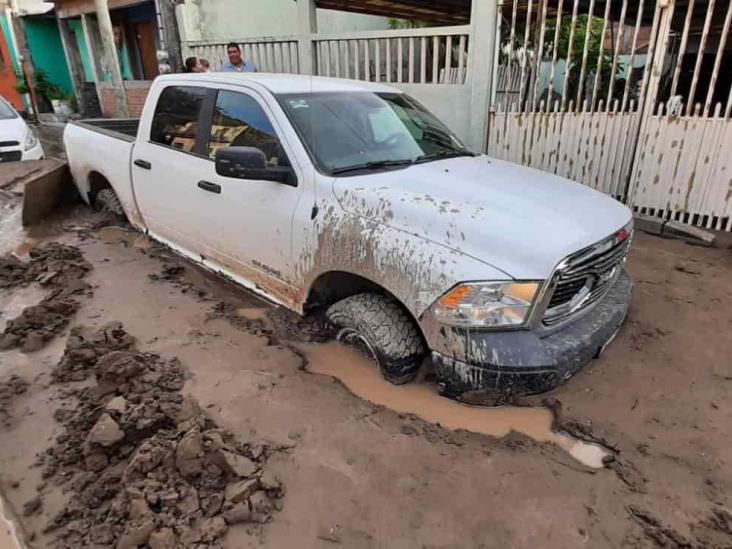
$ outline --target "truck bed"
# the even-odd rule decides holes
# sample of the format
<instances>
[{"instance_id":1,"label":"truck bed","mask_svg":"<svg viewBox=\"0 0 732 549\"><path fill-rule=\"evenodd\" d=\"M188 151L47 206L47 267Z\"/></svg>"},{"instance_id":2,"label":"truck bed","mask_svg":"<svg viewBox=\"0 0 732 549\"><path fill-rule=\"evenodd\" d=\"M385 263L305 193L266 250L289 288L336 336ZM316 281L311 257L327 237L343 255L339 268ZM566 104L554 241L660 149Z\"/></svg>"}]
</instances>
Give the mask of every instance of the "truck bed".
<instances>
[{"instance_id":1,"label":"truck bed","mask_svg":"<svg viewBox=\"0 0 732 549\"><path fill-rule=\"evenodd\" d=\"M115 119L89 119L73 122L75 124L90 130L107 135L111 137L122 139L129 142L133 142L136 138L140 120L136 119L117 118Z\"/></svg>"}]
</instances>

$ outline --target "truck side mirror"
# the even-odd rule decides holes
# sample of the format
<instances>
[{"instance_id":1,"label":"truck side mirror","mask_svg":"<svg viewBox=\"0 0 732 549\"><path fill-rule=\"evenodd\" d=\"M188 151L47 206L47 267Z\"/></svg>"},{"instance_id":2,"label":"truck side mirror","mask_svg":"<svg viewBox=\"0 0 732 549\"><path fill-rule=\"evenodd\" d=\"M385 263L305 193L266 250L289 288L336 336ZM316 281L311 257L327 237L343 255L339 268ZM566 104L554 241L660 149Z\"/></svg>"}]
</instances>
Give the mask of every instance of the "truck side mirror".
<instances>
[{"instance_id":1,"label":"truck side mirror","mask_svg":"<svg viewBox=\"0 0 732 549\"><path fill-rule=\"evenodd\" d=\"M215 163L216 173L222 176L240 179L263 180L279 182L293 187L297 187L297 179L293 169L288 166L267 166L264 151L254 147L231 146L217 149L215 153Z\"/></svg>"}]
</instances>

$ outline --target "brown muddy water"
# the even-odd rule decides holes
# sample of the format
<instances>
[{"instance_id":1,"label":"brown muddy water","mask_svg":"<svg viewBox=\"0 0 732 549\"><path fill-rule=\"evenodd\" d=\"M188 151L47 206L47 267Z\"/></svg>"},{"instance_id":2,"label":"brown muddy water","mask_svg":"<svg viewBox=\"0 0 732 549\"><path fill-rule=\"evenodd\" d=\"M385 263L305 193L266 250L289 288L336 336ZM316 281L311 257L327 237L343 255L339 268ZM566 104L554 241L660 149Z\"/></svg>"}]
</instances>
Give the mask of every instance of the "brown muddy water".
<instances>
[{"instance_id":1,"label":"brown muddy water","mask_svg":"<svg viewBox=\"0 0 732 549\"><path fill-rule=\"evenodd\" d=\"M2 497L0 497L0 549L22 549L23 545L21 544L17 535L14 523L5 516Z\"/></svg>"},{"instance_id":2,"label":"brown muddy water","mask_svg":"<svg viewBox=\"0 0 732 549\"><path fill-rule=\"evenodd\" d=\"M499 438L507 435L512 431L523 434L539 442L551 442L563 449L578 461L591 468L603 468L603 460L609 453L598 445L578 440L566 434L553 431L553 414L548 408L506 406L493 408L467 405L439 396L436 385L431 383L413 383L400 386L392 385L384 380L373 363L355 351L338 343L322 344L303 344L299 346L305 353L310 363L308 369L314 373L331 376L339 380L355 395L375 404L384 406L397 412L413 414L424 420L452 430L462 429Z\"/></svg>"}]
</instances>

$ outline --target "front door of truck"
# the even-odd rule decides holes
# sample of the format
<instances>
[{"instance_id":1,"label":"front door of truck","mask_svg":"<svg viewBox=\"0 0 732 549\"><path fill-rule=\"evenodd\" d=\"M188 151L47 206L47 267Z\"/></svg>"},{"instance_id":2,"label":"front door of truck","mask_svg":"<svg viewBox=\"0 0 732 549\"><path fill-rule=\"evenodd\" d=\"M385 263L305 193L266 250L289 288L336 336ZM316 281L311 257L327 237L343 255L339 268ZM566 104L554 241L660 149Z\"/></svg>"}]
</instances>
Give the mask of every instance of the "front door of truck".
<instances>
[{"instance_id":1,"label":"front door of truck","mask_svg":"<svg viewBox=\"0 0 732 549\"><path fill-rule=\"evenodd\" d=\"M219 89L214 105L206 153L210 159L210 171L207 179L219 198L216 211L216 249L211 259L228 272L264 289L272 297L286 304L294 304L295 297L292 240L293 226L312 225L311 219L312 201L303 200L304 182L300 176L295 187L272 181L226 177L216 174L214 161L216 150L229 146L254 147L264 152L267 164L273 166L291 166L287 145L280 137L282 133L265 101L255 92L246 92L241 88Z\"/></svg>"}]
</instances>

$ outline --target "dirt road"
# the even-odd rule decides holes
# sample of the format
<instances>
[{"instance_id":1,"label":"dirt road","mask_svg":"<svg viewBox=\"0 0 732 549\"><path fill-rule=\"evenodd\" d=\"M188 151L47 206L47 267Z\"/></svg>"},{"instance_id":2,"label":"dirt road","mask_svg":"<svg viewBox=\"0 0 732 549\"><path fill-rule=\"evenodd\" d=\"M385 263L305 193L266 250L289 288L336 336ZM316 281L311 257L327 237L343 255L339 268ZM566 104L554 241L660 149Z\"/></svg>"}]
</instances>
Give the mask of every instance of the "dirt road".
<instances>
[{"instance_id":1,"label":"dirt road","mask_svg":"<svg viewBox=\"0 0 732 549\"><path fill-rule=\"evenodd\" d=\"M175 258L136 235L115 229L93 229L96 218L81 210L30 238L11 223L0 240L0 254L20 246L24 251L45 241L60 241L78 248L93 268L85 277L92 291L73 296L81 304L67 326L39 350L25 353L17 349L0 352L0 384L15 374L29 383L28 389L6 400L7 426L0 426L0 483L26 542L33 547L56 546L55 532L42 533L52 518L69 505L73 487L42 476L44 467L34 464L64 430L57 409L77 406L69 390L88 382L53 383L51 372L62 358L71 326L97 328L118 320L137 341L138 349L170 359L176 356L187 375L182 394L195 397L211 419L242 442L267 440L288 450L272 453L267 465L286 488L282 509L267 522L232 525L224 539L224 547L386 547L390 548L515 547L732 547L732 517L729 513L732 482L730 330L732 326L732 254L729 249L704 249L638 234L628 266L638 285L628 322L604 355L556 392L533 400L557 412L556 419L547 408L482 409L444 402L434 391L428 376L415 387L395 388L378 381L362 358L330 344L302 343L302 326L250 295ZM1 321L42 299L47 291L33 284L20 290L0 289ZM597 448L550 432L553 418L561 430L589 442L599 442L612 455L606 467L588 467ZM40 506L24 517L23 506L40 495ZM2 215L13 216L12 205Z\"/></svg>"}]
</instances>

